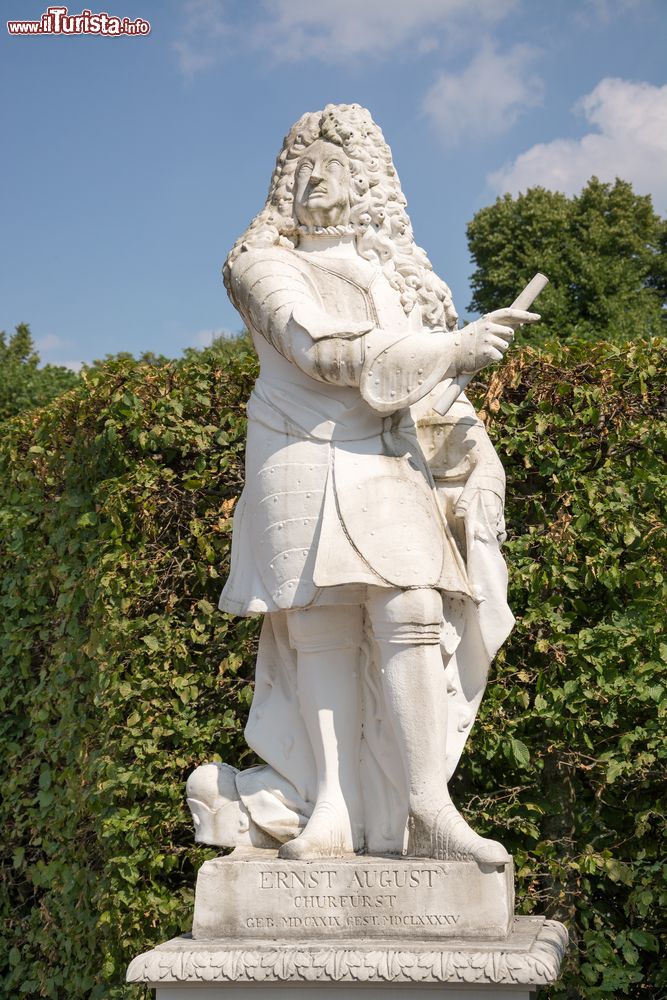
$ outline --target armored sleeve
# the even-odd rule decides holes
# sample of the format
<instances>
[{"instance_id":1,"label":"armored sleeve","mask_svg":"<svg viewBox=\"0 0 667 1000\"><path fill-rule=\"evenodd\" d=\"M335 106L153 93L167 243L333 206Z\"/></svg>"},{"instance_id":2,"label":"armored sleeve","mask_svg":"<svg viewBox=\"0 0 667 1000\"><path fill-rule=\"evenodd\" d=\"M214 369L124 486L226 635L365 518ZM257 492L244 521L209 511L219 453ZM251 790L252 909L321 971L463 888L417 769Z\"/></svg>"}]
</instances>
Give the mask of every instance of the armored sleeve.
<instances>
[{"instance_id":1,"label":"armored sleeve","mask_svg":"<svg viewBox=\"0 0 667 1000\"><path fill-rule=\"evenodd\" d=\"M382 330L372 331L365 339L364 359L360 375L360 390L363 397L373 408L384 414L410 406L429 394L434 387L448 374L457 372L457 361L460 355L460 338L457 332L424 329L397 334Z\"/></svg>"},{"instance_id":2,"label":"armored sleeve","mask_svg":"<svg viewBox=\"0 0 667 1000\"><path fill-rule=\"evenodd\" d=\"M372 328L373 323L346 322L340 318L332 319L325 311L318 290L293 254L278 247L264 249L251 249L242 254L233 265L231 273L231 289L233 301L248 326L262 336L288 360L314 379L335 384L357 386L364 355L361 334Z\"/></svg>"}]
</instances>

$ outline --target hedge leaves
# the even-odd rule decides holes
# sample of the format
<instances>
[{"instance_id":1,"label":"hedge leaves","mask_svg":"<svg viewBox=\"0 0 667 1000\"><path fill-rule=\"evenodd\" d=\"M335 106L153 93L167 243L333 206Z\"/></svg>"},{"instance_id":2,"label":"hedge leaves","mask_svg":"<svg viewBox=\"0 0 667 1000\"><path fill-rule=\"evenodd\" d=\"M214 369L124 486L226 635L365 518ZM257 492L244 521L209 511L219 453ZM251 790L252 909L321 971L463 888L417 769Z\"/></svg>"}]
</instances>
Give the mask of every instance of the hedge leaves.
<instances>
[{"instance_id":1,"label":"hedge leaves","mask_svg":"<svg viewBox=\"0 0 667 1000\"><path fill-rule=\"evenodd\" d=\"M0 744L2 748L2 974L6 995L96 1000L143 995L121 984L130 957L189 926L196 869L214 851L194 847L183 791L184 778L195 765L216 755L238 765L254 763L243 742L258 622L223 617L214 607L228 567L232 513L242 484L245 406L255 373L252 356L241 350L220 361L211 352L175 365L146 366L125 359L90 369L76 388L49 406L5 423L0 448ZM659 909L665 895L661 843L665 752L659 728L664 705L665 391L667 348L659 341L615 347L591 344L516 353L484 385L477 383L476 397L507 468L511 604L519 623L496 663L472 742L452 791L479 831L499 837L514 854L518 873L518 909L565 919L575 941L554 998L656 997L667 987L659 972Z\"/></svg>"}]
</instances>

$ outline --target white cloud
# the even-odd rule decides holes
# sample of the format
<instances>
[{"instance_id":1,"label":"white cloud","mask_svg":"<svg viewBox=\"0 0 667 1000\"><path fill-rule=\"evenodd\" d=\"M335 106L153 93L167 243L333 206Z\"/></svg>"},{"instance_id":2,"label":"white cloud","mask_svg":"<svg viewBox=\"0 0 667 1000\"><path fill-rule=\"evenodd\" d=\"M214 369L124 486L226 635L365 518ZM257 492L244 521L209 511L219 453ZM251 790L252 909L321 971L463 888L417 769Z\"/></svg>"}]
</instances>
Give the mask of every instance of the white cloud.
<instances>
[{"instance_id":1,"label":"white cloud","mask_svg":"<svg viewBox=\"0 0 667 1000\"><path fill-rule=\"evenodd\" d=\"M496 24L518 6L521 0L403 0L263 0L247 24L232 15L234 7L226 0L186 0L178 38L171 43L181 71L188 81L218 62L224 50L223 39L232 39L240 45L249 44L268 51L277 61L296 61L314 58L326 62L339 62L362 56L386 56L396 50L416 56L431 52L445 43L451 47L474 36L479 27Z\"/></svg>"},{"instance_id":2,"label":"white cloud","mask_svg":"<svg viewBox=\"0 0 667 1000\"><path fill-rule=\"evenodd\" d=\"M517 6L518 0L388 0L263 0L267 19L254 33L256 42L272 51L277 58L287 60L314 58L334 62L361 55L384 55L400 46L403 50L412 45L416 54L436 46L431 32L438 30L451 37L484 24L497 22Z\"/></svg>"},{"instance_id":3,"label":"white cloud","mask_svg":"<svg viewBox=\"0 0 667 1000\"><path fill-rule=\"evenodd\" d=\"M613 182L617 176L631 182L638 193L652 194L658 211L667 210L667 85L660 87L647 83L606 77L574 107L596 128L579 139L559 139L534 146L490 176L489 182L497 191L515 193L537 185L571 194L578 192L593 174L604 181Z\"/></svg>"},{"instance_id":4,"label":"white cloud","mask_svg":"<svg viewBox=\"0 0 667 1000\"><path fill-rule=\"evenodd\" d=\"M586 26L596 23L606 25L618 17L630 11L637 10L644 5L644 0L585 0L577 13L577 20Z\"/></svg>"},{"instance_id":5,"label":"white cloud","mask_svg":"<svg viewBox=\"0 0 667 1000\"><path fill-rule=\"evenodd\" d=\"M187 0L183 8L183 19L181 27L181 37L172 43L172 48L177 56L179 68L184 76L189 80L215 63L220 53L220 40L231 31L225 16L225 0Z\"/></svg>"},{"instance_id":6,"label":"white cloud","mask_svg":"<svg viewBox=\"0 0 667 1000\"><path fill-rule=\"evenodd\" d=\"M72 347L72 341L58 336L52 333L47 333L35 341L35 347L39 355L41 365L51 364L67 368L77 373L85 362L78 360L61 360L64 350Z\"/></svg>"},{"instance_id":7,"label":"white cloud","mask_svg":"<svg viewBox=\"0 0 667 1000\"><path fill-rule=\"evenodd\" d=\"M222 328L220 329L205 329L198 332L193 335L190 340L191 346L204 348L209 347L216 338L224 337L225 338L232 338L238 335L231 331Z\"/></svg>"},{"instance_id":8,"label":"white cloud","mask_svg":"<svg viewBox=\"0 0 667 1000\"><path fill-rule=\"evenodd\" d=\"M461 73L442 73L425 96L422 107L442 137L450 144L497 135L511 127L524 111L541 103L543 90L541 79L531 69L539 52L529 45L516 45L504 52L499 52L486 40L470 64Z\"/></svg>"},{"instance_id":9,"label":"white cloud","mask_svg":"<svg viewBox=\"0 0 667 1000\"><path fill-rule=\"evenodd\" d=\"M180 71L189 81L200 72L210 67L215 61L215 57L212 53L199 50L193 42L185 41L172 42L172 49L176 52Z\"/></svg>"},{"instance_id":10,"label":"white cloud","mask_svg":"<svg viewBox=\"0 0 667 1000\"><path fill-rule=\"evenodd\" d=\"M69 342L64 340L56 335L51 333L50 333L36 340L35 346L39 354L42 355L55 351L67 345Z\"/></svg>"}]
</instances>

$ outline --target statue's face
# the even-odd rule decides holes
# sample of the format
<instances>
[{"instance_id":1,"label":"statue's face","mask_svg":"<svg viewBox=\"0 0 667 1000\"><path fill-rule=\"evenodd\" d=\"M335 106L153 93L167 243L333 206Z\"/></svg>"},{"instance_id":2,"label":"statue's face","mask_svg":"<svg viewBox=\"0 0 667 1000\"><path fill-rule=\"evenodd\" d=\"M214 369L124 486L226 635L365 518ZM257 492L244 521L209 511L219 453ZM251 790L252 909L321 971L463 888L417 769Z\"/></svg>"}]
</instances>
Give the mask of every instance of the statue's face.
<instances>
[{"instance_id":1,"label":"statue's face","mask_svg":"<svg viewBox=\"0 0 667 1000\"><path fill-rule=\"evenodd\" d=\"M349 220L349 201L350 179L348 158L345 153L339 146L323 140L317 140L304 150L297 164L295 175L294 212L298 222L303 225L324 227L347 224Z\"/></svg>"}]
</instances>

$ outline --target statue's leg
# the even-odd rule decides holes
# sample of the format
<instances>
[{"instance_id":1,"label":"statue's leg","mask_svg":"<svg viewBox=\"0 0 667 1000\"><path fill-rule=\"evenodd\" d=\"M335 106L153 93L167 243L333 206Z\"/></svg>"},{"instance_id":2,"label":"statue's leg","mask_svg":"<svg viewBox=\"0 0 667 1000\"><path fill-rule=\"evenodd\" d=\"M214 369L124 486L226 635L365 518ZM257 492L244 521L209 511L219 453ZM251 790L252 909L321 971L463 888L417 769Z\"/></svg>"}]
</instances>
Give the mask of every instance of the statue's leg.
<instances>
[{"instance_id":1,"label":"statue's leg","mask_svg":"<svg viewBox=\"0 0 667 1000\"><path fill-rule=\"evenodd\" d=\"M375 640L380 651L385 697L401 752L409 789L410 837L409 850L413 855L449 859L472 860L485 863L498 864L508 861L509 856L501 844L478 836L459 814L449 796L446 778L447 699L445 674L439 645L443 602L438 591L425 589L404 591L374 588L370 592L367 606Z\"/></svg>"},{"instance_id":2,"label":"statue's leg","mask_svg":"<svg viewBox=\"0 0 667 1000\"><path fill-rule=\"evenodd\" d=\"M311 817L301 834L281 847L279 853L282 858L301 859L337 856L363 848L363 822L359 772L361 725L358 669L362 627L361 608L346 606L319 607L291 612L288 617L290 642L297 653L297 689L300 711L306 727L315 759L318 784L316 803Z\"/></svg>"}]
</instances>

